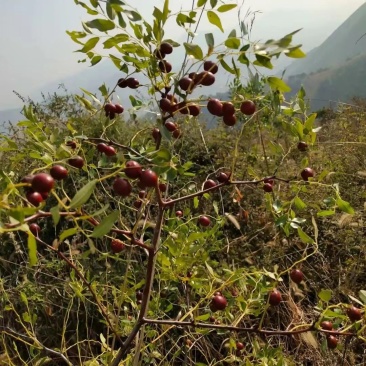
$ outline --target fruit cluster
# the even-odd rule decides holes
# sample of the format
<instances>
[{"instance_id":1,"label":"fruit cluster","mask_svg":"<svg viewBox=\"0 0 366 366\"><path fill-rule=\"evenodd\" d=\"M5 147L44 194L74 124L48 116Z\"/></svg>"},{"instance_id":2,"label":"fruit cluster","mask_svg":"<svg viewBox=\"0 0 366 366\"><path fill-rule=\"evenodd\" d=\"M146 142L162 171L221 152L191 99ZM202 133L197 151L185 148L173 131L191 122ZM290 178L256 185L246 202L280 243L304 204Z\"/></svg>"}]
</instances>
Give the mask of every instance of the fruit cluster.
<instances>
[{"instance_id":1,"label":"fruit cluster","mask_svg":"<svg viewBox=\"0 0 366 366\"><path fill-rule=\"evenodd\" d=\"M106 103L104 106L105 116L112 120L113 119L115 118L116 114L122 114L124 110L124 109L120 104Z\"/></svg>"}]
</instances>

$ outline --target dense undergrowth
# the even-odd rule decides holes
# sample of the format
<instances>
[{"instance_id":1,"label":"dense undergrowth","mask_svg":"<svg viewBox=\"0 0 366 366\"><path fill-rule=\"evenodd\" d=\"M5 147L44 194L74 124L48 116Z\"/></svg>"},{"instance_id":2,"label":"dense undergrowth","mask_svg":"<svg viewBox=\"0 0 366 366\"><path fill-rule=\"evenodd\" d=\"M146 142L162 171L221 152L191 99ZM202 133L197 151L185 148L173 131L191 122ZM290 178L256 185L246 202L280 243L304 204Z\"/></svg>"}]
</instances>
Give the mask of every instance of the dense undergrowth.
<instances>
[{"instance_id":1,"label":"dense undergrowth","mask_svg":"<svg viewBox=\"0 0 366 366\"><path fill-rule=\"evenodd\" d=\"M213 315L215 324L234 324L248 327L255 324L260 313L263 295L270 288L273 274L289 267L308 252L309 258L300 264L306 280L297 286L285 274L279 286L285 300L279 307L268 312L263 325L275 329L287 329L289 324L310 323L319 318L319 293L326 288L332 290L331 303L350 302L350 296L358 298L359 291L364 289L365 257L364 225L365 185L365 137L366 121L363 109L348 108L316 122L321 128L317 143L305 153L297 150L293 141L281 141L290 147L288 160L276 173L287 180L298 176L297 165L306 158L315 169L323 171L322 181L337 184L344 200L348 200L355 210L355 215L339 212L331 216L315 217L316 226L312 225L312 213L297 201L298 216L306 220L304 231L313 236L315 226L318 231L317 248L303 242L294 235L285 235L276 222L277 215L266 208L272 199L256 185L221 190L210 197L201 198L172 209L165 223L166 230L153 289L150 314L159 319L177 319L190 312L203 321L211 322L207 295L216 285L229 299L232 310ZM88 290L72 268L51 251L40 246L37 253L38 265L28 267L26 234L16 232L3 235L0 248L1 272L1 364L63 364L57 355L40 356L48 352L35 352L37 342L50 349L63 349L72 364L91 364L86 360L97 360L111 348L116 349L121 345L112 335ZM240 359L235 354L235 344L238 339L245 345L245 353L252 356L254 365L282 364L332 365L344 359L344 364L361 365L364 361L365 344L360 340L343 340L340 351L330 351L324 348L324 336L308 333L287 337L264 337L253 334L238 334L212 329L171 329L166 325L153 325L145 330L142 364L166 365L213 364L212 360L238 363ZM119 323L122 339L127 336L138 313L138 291L143 288L147 257L141 250L127 244L120 254L111 253L110 246L112 235L91 242L80 232L63 241L59 249L93 284L100 300L113 321ZM214 129L204 131L205 141L201 141L200 125L183 125L183 137L175 143L174 151L179 152L181 166L190 161L190 175L178 178L169 194L173 197L180 192L202 184L201 178L230 165L238 131L226 128L219 123ZM236 174L243 180L256 178L252 175L266 169L256 130L244 131L237 147ZM285 203L296 193L309 207L326 208L327 191L319 184L310 185L301 193L293 191L288 183L276 181L275 198L278 205ZM135 124L120 119L113 125L113 140L125 144L135 137L132 147L147 143L149 133L135 133L142 130L151 131L151 125L141 122ZM2 171L16 181L40 164L36 160L27 158L18 150L1 154ZM96 202L115 206L131 223L137 217L132 198L122 201L111 196L107 182L104 187L105 196L95 196ZM68 219L62 219L56 226L46 217L36 221L42 227L41 240L51 245L67 227L72 227ZM215 225L196 234L184 219L191 211L193 215L203 212L218 218ZM77 191L86 176L85 172L73 172L62 188L68 192ZM95 154L93 145L83 143L82 152L95 166L104 166L106 157ZM44 130L55 135L55 147L68 136L70 132L48 121ZM86 136L99 135L99 120L93 119L84 127ZM31 144L29 135L18 133L16 142L27 150ZM266 131L266 138L274 140L278 133L277 127ZM183 219L176 221L174 213L178 208L184 212ZM242 275L233 280L231 276L237 268L242 268ZM151 230L145 229L143 235L146 242L151 235ZM205 276L214 276L209 288ZM146 220L152 227L154 223L152 214ZM268 359L270 348L276 363ZM177 226L184 226L178 234L174 235ZM51 207L58 202L50 200L46 203ZM178 258L173 263L167 252ZM246 303L246 294L250 294L251 304Z\"/></svg>"}]
</instances>

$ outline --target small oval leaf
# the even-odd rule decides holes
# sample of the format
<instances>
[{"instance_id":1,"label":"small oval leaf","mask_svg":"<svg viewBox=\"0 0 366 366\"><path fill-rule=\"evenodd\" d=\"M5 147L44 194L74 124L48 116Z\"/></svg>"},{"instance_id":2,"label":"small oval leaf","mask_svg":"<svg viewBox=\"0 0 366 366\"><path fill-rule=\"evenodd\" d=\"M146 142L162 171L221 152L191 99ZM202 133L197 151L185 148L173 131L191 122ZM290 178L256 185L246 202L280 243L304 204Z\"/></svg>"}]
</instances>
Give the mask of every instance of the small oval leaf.
<instances>
[{"instance_id":1,"label":"small oval leaf","mask_svg":"<svg viewBox=\"0 0 366 366\"><path fill-rule=\"evenodd\" d=\"M77 192L73 198L70 203L70 208L75 208L79 207L88 201L93 192L97 182L97 180L93 180L89 182Z\"/></svg>"}]
</instances>

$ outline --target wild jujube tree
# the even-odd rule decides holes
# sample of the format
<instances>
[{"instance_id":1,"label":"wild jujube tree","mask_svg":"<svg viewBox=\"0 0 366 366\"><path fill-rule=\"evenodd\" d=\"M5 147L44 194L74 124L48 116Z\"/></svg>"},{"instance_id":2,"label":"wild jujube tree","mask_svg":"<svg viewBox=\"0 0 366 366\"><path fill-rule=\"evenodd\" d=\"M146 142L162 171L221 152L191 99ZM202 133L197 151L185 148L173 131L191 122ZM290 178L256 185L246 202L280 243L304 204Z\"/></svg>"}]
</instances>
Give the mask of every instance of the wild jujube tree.
<instances>
[{"instance_id":1,"label":"wild jujube tree","mask_svg":"<svg viewBox=\"0 0 366 366\"><path fill-rule=\"evenodd\" d=\"M88 114L82 123L69 122L65 128L50 130L30 107L23 110L27 120L20 123L28 140L21 153L33 160L26 176L18 176L17 171L3 173L0 233L4 235L18 231L27 235L29 265L33 266L54 254L67 265L72 279L72 290L85 302L87 298L98 310L102 322L108 330L100 339L100 354L84 363L112 365L163 364L164 358L158 346L162 337L179 330L184 346L167 353L165 362L189 362L194 351L200 365L224 362L245 362L248 366L269 356L273 365L286 364L280 348L261 344L266 338L320 333L330 349L336 348L343 337L364 339L364 330L362 302L354 298L354 303L332 304L330 290L319 292L315 318L308 322L300 321L283 325L271 316L277 308L294 301L293 288L301 287L306 278L301 266L318 252L317 217L333 215L337 209L352 214L353 208L342 199L338 187L324 182L325 176L311 165L311 151L316 141L316 115L309 113L305 100L305 91L301 88L293 101L286 101L284 95L290 88L277 76L259 77L259 68L273 69L272 60L282 55L295 58L305 56L298 45L292 45L293 32L280 39L260 43L250 41L244 20L226 34L220 16L226 12L238 13L237 5L211 0L193 1L189 10L172 11L170 2L166 0L162 8L155 7L150 21L145 20L137 10L121 0L90 0L90 4L75 0L92 19L82 23L83 30L67 32L93 66L108 57L121 73L114 85L101 85L98 94L85 90L77 98ZM252 209L244 203L251 200L241 192L246 187L262 197L266 219L273 224L277 238L296 238L303 244L288 267L261 268L241 262L227 262L222 252L231 252L228 237L241 236L241 227ZM200 121L203 114L216 120L233 142L229 160L221 167L211 157L206 144L205 133ZM38 320L20 321L27 335L23 340L36 349L58 357L70 364L67 347L62 345L53 351L39 341L33 329ZM195 131L210 160L204 170L184 155L186 132ZM147 108L155 117L153 123L126 140L116 139L115 135L128 108L130 118L123 127L137 123ZM106 286L98 272L84 269L97 258L117 267L122 280L119 286ZM215 331L226 339L227 349L217 351L210 360L198 346L201 337L208 337ZM196 44L196 37L203 19L227 36L224 42L215 45L214 32L205 34L206 45ZM230 97L222 101L215 93L216 77L221 71L231 75ZM87 247L81 259L68 255L64 249L73 240L85 240ZM257 158L248 153L243 161L239 147L243 139L256 133L259 139L249 144ZM187 39L182 44L171 38L165 28L173 24L185 31ZM99 136L83 134L92 118L98 120L103 131ZM45 240L42 227L46 222L61 230L50 240ZM121 105L116 96L120 93L130 94L131 106ZM4 143L3 151L15 151L19 148L8 139ZM324 197L324 203L312 202L312 194L315 190ZM178 66L169 61L176 51L183 54ZM248 334L253 336L250 342L241 342ZM100 244L106 241L109 248L106 252ZM12 333L5 321L2 329Z\"/></svg>"}]
</instances>

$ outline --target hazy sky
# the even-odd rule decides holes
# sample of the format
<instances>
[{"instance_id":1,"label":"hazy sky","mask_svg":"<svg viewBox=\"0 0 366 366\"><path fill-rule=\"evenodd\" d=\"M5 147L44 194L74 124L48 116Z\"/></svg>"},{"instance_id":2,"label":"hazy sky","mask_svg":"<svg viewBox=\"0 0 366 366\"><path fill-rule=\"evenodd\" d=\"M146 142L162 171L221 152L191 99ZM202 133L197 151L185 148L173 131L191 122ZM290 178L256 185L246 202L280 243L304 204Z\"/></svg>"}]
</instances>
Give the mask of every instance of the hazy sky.
<instances>
[{"instance_id":1,"label":"hazy sky","mask_svg":"<svg viewBox=\"0 0 366 366\"><path fill-rule=\"evenodd\" d=\"M65 30L81 30L80 21L86 18L84 10L80 6L76 6L73 0L0 0L0 110L21 106L20 100L12 93L12 89L26 96L50 82L57 82L60 78L77 73L88 67L86 63L77 64L77 60L82 57L80 53L73 53L79 46L70 40ZM266 39L279 37L299 28L304 28L295 39L296 43L303 43L305 51L319 45L323 41L366 0L309 0L305 1L287 0L244 0L243 14L248 9L261 11L256 18L253 35L257 39ZM163 0L134 0L133 2L148 20L154 6L161 6ZM232 14L223 17L224 28L229 30L237 24ZM189 0L170 0L176 10L179 4L191 4ZM207 21L203 26L205 32L211 28ZM235 3L236 0L231 0L224 3ZM240 5L243 0L237 0Z\"/></svg>"}]
</instances>

